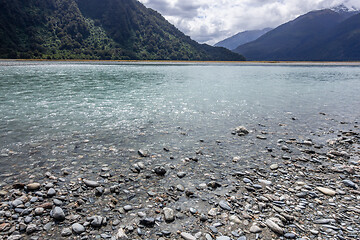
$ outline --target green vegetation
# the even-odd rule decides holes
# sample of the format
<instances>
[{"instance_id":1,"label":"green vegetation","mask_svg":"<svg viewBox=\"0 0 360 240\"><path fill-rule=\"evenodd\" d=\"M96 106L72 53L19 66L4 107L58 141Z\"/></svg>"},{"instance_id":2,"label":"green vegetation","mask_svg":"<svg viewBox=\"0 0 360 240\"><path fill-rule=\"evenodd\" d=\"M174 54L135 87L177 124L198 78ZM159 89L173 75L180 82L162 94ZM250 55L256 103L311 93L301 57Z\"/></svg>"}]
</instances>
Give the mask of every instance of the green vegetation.
<instances>
[{"instance_id":1,"label":"green vegetation","mask_svg":"<svg viewBox=\"0 0 360 240\"><path fill-rule=\"evenodd\" d=\"M111 60L228 60L245 60L242 56L222 48L216 48L205 45L201 45L187 37L155 11L147 8L135 0L0 0L0 58L43 59L78 59Z\"/></svg>"}]
</instances>

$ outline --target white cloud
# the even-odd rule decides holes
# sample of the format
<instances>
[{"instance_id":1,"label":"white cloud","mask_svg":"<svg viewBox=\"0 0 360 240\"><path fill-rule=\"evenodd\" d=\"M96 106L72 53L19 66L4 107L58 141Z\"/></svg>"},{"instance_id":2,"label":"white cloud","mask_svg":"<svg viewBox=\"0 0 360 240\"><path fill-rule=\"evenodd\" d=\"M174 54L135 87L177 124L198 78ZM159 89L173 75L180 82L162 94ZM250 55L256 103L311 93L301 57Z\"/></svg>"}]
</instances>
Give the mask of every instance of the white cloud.
<instances>
[{"instance_id":1,"label":"white cloud","mask_svg":"<svg viewBox=\"0 0 360 240\"><path fill-rule=\"evenodd\" d=\"M241 31L258 29L262 29L268 27L276 27L301 15L313 10L328 8L336 6L343 3L348 6L353 6L360 9L360 0L196 0L138 0L146 6L154 9L161 13L165 18L179 29L196 41L203 43L213 44L225 38L233 35Z\"/></svg>"}]
</instances>

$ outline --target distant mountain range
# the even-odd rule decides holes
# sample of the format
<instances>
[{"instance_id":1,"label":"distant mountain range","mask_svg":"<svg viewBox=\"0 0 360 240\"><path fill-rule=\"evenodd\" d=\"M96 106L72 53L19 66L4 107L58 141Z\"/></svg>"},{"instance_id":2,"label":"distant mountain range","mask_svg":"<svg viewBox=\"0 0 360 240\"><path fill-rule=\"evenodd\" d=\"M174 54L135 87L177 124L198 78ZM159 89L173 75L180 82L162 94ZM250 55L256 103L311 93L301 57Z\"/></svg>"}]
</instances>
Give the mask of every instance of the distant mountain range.
<instances>
[{"instance_id":1,"label":"distant mountain range","mask_svg":"<svg viewBox=\"0 0 360 240\"><path fill-rule=\"evenodd\" d=\"M215 44L214 46L228 48L226 49L232 50L236 49L239 46L255 40L271 30L273 29L271 28L264 28L266 29L258 30L244 31L237 34L231 37L225 39Z\"/></svg>"},{"instance_id":2,"label":"distant mountain range","mask_svg":"<svg viewBox=\"0 0 360 240\"><path fill-rule=\"evenodd\" d=\"M109 59L172 60L244 60L242 56L223 48L217 48L195 42L181 32L162 17L159 13L146 7L136 0L0 0L0 58L16 58L35 59L41 58L52 59Z\"/></svg>"},{"instance_id":3,"label":"distant mountain range","mask_svg":"<svg viewBox=\"0 0 360 240\"><path fill-rule=\"evenodd\" d=\"M242 54L249 60L263 60L310 61L349 61L360 60L360 12L356 10L347 8L342 5L337 8L313 11L301 16L270 31L256 40L239 46L233 51Z\"/></svg>"}]
</instances>

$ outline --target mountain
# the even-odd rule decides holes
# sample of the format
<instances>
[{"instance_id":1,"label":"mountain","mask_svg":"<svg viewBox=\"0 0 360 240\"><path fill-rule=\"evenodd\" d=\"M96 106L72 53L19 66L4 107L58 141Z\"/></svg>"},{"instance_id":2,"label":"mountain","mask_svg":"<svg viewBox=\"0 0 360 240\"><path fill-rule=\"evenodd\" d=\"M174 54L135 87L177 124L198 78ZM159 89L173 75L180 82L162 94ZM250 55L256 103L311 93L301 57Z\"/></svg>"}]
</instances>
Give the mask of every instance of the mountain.
<instances>
[{"instance_id":1,"label":"mountain","mask_svg":"<svg viewBox=\"0 0 360 240\"><path fill-rule=\"evenodd\" d=\"M223 48L216 48L193 41L164 19L159 13L146 7L136 0L0 0L0 58L20 58L75 59L103 59L178 60L245 60L242 56Z\"/></svg>"},{"instance_id":2,"label":"mountain","mask_svg":"<svg viewBox=\"0 0 360 240\"><path fill-rule=\"evenodd\" d=\"M319 42L317 46L309 53L312 59L316 60L329 59L337 61L360 61L360 13L353 16L341 23L334 29L329 33L323 41Z\"/></svg>"},{"instance_id":3,"label":"mountain","mask_svg":"<svg viewBox=\"0 0 360 240\"><path fill-rule=\"evenodd\" d=\"M332 36L336 33L333 33L341 23L346 23L346 19L358 13L357 11L336 11L329 9L312 11L278 27L252 42L240 46L234 50L234 52L241 53L249 60L283 60L288 61L295 60L336 60L323 52L325 51L335 51L329 47L326 50L324 45L331 46L326 43L331 40L337 41ZM348 59L344 54L343 59ZM319 55L315 55L315 53L322 53ZM346 46L346 48L351 48L351 46ZM331 45L335 46L336 44Z\"/></svg>"},{"instance_id":4,"label":"mountain","mask_svg":"<svg viewBox=\"0 0 360 240\"><path fill-rule=\"evenodd\" d=\"M269 28L264 28L266 29L258 30L254 30L241 32L231 37L225 39L215 44L214 46L228 48L226 49L232 50L236 49L239 46L255 40L271 30L273 29Z\"/></svg>"}]
</instances>

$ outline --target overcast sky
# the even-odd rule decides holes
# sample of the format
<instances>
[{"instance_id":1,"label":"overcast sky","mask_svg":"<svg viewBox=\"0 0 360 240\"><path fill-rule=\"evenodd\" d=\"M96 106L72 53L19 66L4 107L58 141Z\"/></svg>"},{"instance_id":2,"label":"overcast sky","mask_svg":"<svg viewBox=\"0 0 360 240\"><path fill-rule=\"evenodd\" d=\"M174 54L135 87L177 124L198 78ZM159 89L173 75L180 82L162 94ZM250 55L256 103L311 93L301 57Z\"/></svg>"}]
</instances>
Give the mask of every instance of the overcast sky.
<instances>
[{"instance_id":1,"label":"overcast sky","mask_svg":"<svg viewBox=\"0 0 360 240\"><path fill-rule=\"evenodd\" d=\"M268 27L276 27L303 14L313 10L333 7L343 3L347 6L353 6L360 9L360 0L138 0L146 6L158 11L170 22L187 35L198 42L212 44L231 36L242 31L249 30L262 29Z\"/></svg>"}]
</instances>

